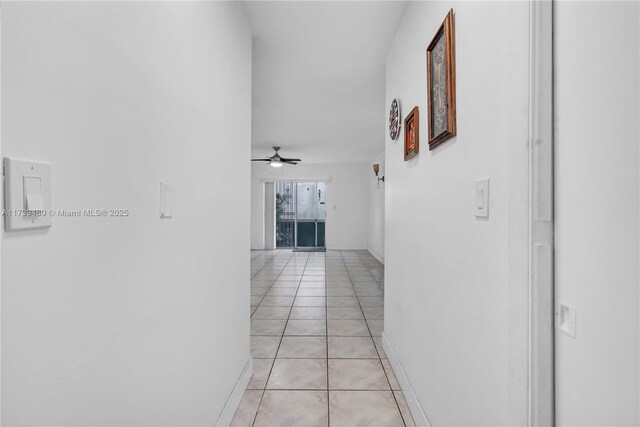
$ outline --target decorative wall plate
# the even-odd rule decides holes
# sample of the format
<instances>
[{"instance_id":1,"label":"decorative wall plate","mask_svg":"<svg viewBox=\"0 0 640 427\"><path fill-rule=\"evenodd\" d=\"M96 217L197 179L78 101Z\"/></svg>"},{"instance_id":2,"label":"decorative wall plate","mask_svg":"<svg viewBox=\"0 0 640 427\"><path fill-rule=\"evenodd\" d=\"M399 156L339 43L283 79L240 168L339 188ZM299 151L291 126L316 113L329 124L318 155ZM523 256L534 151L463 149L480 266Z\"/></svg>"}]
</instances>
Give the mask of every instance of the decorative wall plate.
<instances>
[{"instance_id":1,"label":"decorative wall plate","mask_svg":"<svg viewBox=\"0 0 640 427\"><path fill-rule=\"evenodd\" d=\"M389 135L392 140L396 140L399 136L401 125L400 104L396 97L394 98L391 104L389 114Z\"/></svg>"}]
</instances>

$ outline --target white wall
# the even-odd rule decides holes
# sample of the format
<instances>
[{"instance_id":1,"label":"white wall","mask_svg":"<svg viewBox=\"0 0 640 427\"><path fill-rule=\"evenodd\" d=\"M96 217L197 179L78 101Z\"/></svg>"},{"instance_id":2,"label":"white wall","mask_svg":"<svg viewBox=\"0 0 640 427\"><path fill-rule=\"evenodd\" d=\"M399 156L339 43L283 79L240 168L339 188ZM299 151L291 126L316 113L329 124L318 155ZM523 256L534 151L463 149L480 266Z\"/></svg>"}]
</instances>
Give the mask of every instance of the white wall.
<instances>
[{"instance_id":1,"label":"white wall","mask_svg":"<svg viewBox=\"0 0 640 427\"><path fill-rule=\"evenodd\" d=\"M365 250L367 246L369 184L374 176L370 164L309 164L301 163L295 166L287 165L277 169L261 163L252 165L251 208L251 249L264 249L264 182L271 180L331 180L327 185L326 196L327 215L326 222L326 249L337 249L341 250L354 249Z\"/></svg>"},{"instance_id":2,"label":"white wall","mask_svg":"<svg viewBox=\"0 0 640 427\"><path fill-rule=\"evenodd\" d=\"M527 423L527 203L528 27L529 15L527 2L411 2L387 58L387 106L394 97L400 98L404 116L415 106L419 107L420 153L408 162L403 161L402 134L397 142L386 141L385 320L385 334L421 405L432 425L522 425ZM433 151L428 151L426 89L426 48L451 7L455 9L458 135ZM490 177L490 218L481 220L474 217L474 180Z\"/></svg>"},{"instance_id":3,"label":"white wall","mask_svg":"<svg viewBox=\"0 0 640 427\"><path fill-rule=\"evenodd\" d=\"M555 40L556 193L556 300L576 306L576 339L561 333L556 334L557 425L639 425L639 310L639 266L639 148L640 132L639 45L640 9L637 2L557 2L556 7Z\"/></svg>"},{"instance_id":4,"label":"white wall","mask_svg":"<svg viewBox=\"0 0 640 427\"><path fill-rule=\"evenodd\" d=\"M384 263L384 233L385 227L384 223L385 195L385 191L386 187L384 182L379 182L379 189L371 167L371 178L368 182L369 194L369 210L368 239L367 248L380 262ZM380 164L379 175L381 177L385 176L385 168L384 166L385 156L383 152L371 161L371 165L376 163Z\"/></svg>"},{"instance_id":5,"label":"white wall","mask_svg":"<svg viewBox=\"0 0 640 427\"><path fill-rule=\"evenodd\" d=\"M240 6L231 3L109 2L44 2L40 3L7 3L2 5L2 155L53 162L53 203L56 208L129 208L132 214L126 218L55 218L49 231L2 233L2 423L6 425L213 425L249 357L249 176L251 93L251 35ZM173 220L159 220L159 180L171 182L174 192Z\"/></svg>"}]
</instances>

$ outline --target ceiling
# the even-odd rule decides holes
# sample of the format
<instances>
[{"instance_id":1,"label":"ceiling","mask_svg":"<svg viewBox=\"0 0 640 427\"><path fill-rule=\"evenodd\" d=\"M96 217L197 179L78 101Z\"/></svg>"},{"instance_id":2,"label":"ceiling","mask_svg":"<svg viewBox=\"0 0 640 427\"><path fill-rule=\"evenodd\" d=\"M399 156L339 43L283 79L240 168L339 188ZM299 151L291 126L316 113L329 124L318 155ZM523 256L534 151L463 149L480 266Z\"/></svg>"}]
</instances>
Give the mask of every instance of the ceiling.
<instances>
[{"instance_id":1,"label":"ceiling","mask_svg":"<svg viewBox=\"0 0 640 427\"><path fill-rule=\"evenodd\" d=\"M254 157L270 156L274 145L282 146L281 155L285 157L300 157L305 163L368 162L383 150L385 126L385 59L408 3L403 1L256 1L243 4L253 32L253 72L252 153Z\"/></svg>"}]
</instances>

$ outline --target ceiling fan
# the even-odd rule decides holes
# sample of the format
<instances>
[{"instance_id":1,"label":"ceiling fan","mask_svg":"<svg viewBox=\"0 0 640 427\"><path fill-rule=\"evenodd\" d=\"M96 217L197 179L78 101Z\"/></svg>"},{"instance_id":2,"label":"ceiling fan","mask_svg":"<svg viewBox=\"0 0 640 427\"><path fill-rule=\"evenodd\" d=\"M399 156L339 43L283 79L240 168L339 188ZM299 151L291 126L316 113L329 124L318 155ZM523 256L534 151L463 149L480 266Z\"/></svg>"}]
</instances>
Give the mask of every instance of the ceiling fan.
<instances>
[{"instance_id":1,"label":"ceiling fan","mask_svg":"<svg viewBox=\"0 0 640 427\"><path fill-rule=\"evenodd\" d=\"M282 148L278 146L274 146L275 154L273 156L262 159L251 159L251 161L262 161L269 162L269 165L273 167L281 167L284 163L288 164L297 165L297 162L301 162L301 159L285 158L280 156L278 151Z\"/></svg>"}]
</instances>

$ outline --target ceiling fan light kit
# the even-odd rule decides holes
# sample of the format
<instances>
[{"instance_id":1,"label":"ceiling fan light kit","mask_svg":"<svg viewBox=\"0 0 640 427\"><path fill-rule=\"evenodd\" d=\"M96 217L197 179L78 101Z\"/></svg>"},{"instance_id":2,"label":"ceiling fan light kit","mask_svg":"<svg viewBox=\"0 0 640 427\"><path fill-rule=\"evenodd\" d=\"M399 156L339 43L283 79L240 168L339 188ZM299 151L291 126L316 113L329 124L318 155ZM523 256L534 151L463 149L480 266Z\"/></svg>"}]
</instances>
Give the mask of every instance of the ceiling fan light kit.
<instances>
[{"instance_id":1,"label":"ceiling fan light kit","mask_svg":"<svg viewBox=\"0 0 640 427\"><path fill-rule=\"evenodd\" d=\"M268 162L269 166L274 167L280 167L284 164L298 165L296 163L301 161L301 159L287 158L281 157L278 152L282 148L278 146L274 146L273 148L276 153L272 156L261 159L251 159L251 161L263 161Z\"/></svg>"}]
</instances>

